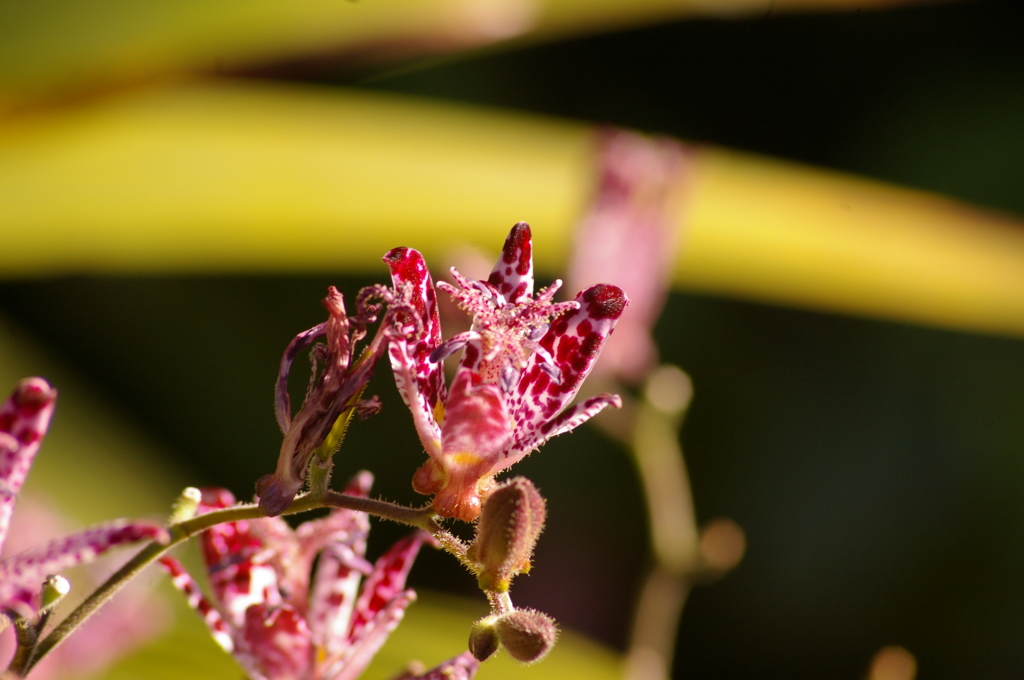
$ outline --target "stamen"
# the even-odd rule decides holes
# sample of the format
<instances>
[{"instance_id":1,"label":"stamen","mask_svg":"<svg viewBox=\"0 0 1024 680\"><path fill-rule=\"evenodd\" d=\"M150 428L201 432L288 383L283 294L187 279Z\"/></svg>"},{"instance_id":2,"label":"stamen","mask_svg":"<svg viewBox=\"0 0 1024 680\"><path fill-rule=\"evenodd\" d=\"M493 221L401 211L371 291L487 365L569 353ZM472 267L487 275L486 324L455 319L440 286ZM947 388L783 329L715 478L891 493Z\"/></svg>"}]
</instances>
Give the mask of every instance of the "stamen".
<instances>
[{"instance_id":1,"label":"stamen","mask_svg":"<svg viewBox=\"0 0 1024 680\"><path fill-rule=\"evenodd\" d=\"M544 336L550 328L550 323L543 323L530 331L527 337L528 341L532 343L539 342Z\"/></svg>"},{"instance_id":2,"label":"stamen","mask_svg":"<svg viewBox=\"0 0 1024 680\"><path fill-rule=\"evenodd\" d=\"M479 339L479 334L471 332L466 332L455 336L444 342L432 351L428 358L429 362L436 363L442 361L464 347L470 340Z\"/></svg>"}]
</instances>

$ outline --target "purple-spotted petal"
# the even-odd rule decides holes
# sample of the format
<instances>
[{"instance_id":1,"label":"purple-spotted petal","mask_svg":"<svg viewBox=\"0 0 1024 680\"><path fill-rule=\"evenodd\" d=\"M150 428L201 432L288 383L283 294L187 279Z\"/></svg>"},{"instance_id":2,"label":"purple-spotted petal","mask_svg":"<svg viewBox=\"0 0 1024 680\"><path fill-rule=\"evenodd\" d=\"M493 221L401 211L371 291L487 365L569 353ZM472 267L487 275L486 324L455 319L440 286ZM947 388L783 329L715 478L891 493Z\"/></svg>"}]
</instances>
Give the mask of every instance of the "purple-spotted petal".
<instances>
[{"instance_id":1,"label":"purple-spotted petal","mask_svg":"<svg viewBox=\"0 0 1024 680\"><path fill-rule=\"evenodd\" d=\"M575 396L584 380L596 362L605 341L614 329L628 302L624 293L616 286L600 284L591 287L577 295L578 309L568 312L554 321L539 343L560 373L560 382L552 378L551 371L540 366L544 355L535 353L524 370L510 408L515 427L517 441L523 441L539 430L542 425L555 418Z\"/></svg>"},{"instance_id":2,"label":"purple-spotted petal","mask_svg":"<svg viewBox=\"0 0 1024 680\"><path fill-rule=\"evenodd\" d=\"M591 418L608 406L621 407L621 399L618 395L605 393L588 399L565 410L554 418L527 432L511 447L505 460L499 465L490 470L488 474L495 474L510 466L541 446L549 439L560 434L571 431Z\"/></svg>"},{"instance_id":3,"label":"purple-spotted petal","mask_svg":"<svg viewBox=\"0 0 1024 680\"><path fill-rule=\"evenodd\" d=\"M201 546L214 599L220 603L225 614L234 626L241 626L247 608L258 601L274 605L281 603L278 573L268 561L275 555L274 549L270 551L252 527L258 522L277 527L277 532L272 528L262 534L290 532L285 522L279 518L265 518L258 520L243 520L218 524L202 533ZM199 508L200 514L213 510L234 506L235 500L231 493L224 489L209 488L202 490L202 501ZM278 555L283 545L275 545Z\"/></svg>"},{"instance_id":4,"label":"purple-spotted petal","mask_svg":"<svg viewBox=\"0 0 1024 680\"><path fill-rule=\"evenodd\" d=\"M32 377L20 381L11 395L0 407L0 549L5 541L17 496L26 478L35 456L47 431L58 392L43 379Z\"/></svg>"},{"instance_id":5,"label":"purple-spotted petal","mask_svg":"<svg viewBox=\"0 0 1024 680\"><path fill-rule=\"evenodd\" d=\"M90 528L74 534L47 542L0 561L0 606L21 591L37 591L48 575L58 573L71 567L90 562L114 547L145 540L168 541L168 534L164 528L152 522L132 522L125 520L117 520Z\"/></svg>"},{"instance_id":6,"label":"purple-spotted petal","mask_svg":"<svg viewBox=\"0 0 1024 680\"><path fill-rule=\"evenodd\" d=\"M507 237L500 257L490 275L487 282L494 287L506 302L515 304L533 296L532 237L530 227L524 222L518 222L512 229Z\"/></svg>"}]
</instances>

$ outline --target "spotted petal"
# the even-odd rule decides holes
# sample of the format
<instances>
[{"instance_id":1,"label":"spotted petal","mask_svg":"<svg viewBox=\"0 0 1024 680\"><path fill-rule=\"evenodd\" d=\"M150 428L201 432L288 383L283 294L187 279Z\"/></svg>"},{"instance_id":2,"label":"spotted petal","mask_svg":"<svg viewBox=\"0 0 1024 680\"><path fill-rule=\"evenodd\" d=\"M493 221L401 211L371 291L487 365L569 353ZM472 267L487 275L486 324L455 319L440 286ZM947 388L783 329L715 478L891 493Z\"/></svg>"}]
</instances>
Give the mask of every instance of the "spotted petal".
<instances>
[{"instance_id":1,"label":"spotted petal","mask_svg":"<svg viewBox=\"0 0 1024 680\"><path fill-rule=\"evenodd\" d=\"M555 320L538 344L541 351L534 354L524 369L510 406L516 434L516 440L502 468L512 464L548 439L585 421L609 404L617 404L616 399L609 396L596 397L559 417L574 397L595 363L605 342L628 303L625 294L616 286L599 284L580 293L576 299L580 306ZM560 381L543 367L544 354L548 355L558 370Z\"/></svg>"},{"instance_id":2,"label":"spotted petal","mask_svg":"<svg viewBox=\"0 0 1024 680\"><path fill-rule=\"evenodd\" d=\"M159 563L171 577L172 583L185 597L190 607L199 613L215 641L226 652L231 653L235 651L237 643L235 636L236 632L224 619L219 611L204 595L201 589L179 561L172 557L166 556L159 558Z\"/></svg>"},{"instance_id":3,"label":"spotted petal","mask_svg":"<svg viewBox=\"0 0 1024 680\"><path fill-rule=\"evenodd\" d=\"M417 431L427 451L439 453L441 436L437 413L439 406L445 402L446 392L442 364L431 360L431 354L441 343L441 329L436 294L430 274L422 255L414 249L401 247L390 251L383 257L391 272L393 283L397 290L409 285L412 289L412 303L422 328L411 325L405 328L406 336L391 340L389 354L399 393L412 412Z\"/></svg>"},{"instance_id":4,"label":"spotted petal","mask_svg":"<svg viewBox=\"0 0 1024 680\"><path fill-rule=\"evenodd\" d=\"M421 545L431 537L425 532L417 531L400 540L378 559L373 572L365 581L353 613L347 648L328 662L322 676L334 680L353 680L359 676L401 620L408 605L415 600L415 592L405 589L405 581Z\"/></svg>"},{"instance_id":5,"label":"spotted petal","mask_svg":"<svg viewBox=\"0 0 1024 680\"><path fill-rule=\"evenodd\" d=\"M398 594L379 610L372 620L367 622L358 638L341 654L322 665L319 677L329 680L354 680L360 676L386 641L391 632L399 625L408 606L416 599L414 591L410 589Z\"/></svg>"},{"instance_id":6,"label":"spotted petal","mask_svg":"<svg viewBox=\"0 0 1024 680\"><path fill-rule=\"evenodd\" d=\"M244 636L251 654L264 675L270 680L304 680L311 677L310 671L313 661L311 637L306 622L294 608L288 605L273 607L260 603L251 606L245 611Z\"/></svg>"},{"instance_id":7,"label":"spotted petal","mask_svg":"<svg viewBox=\"0 0 1024 680\"><path fill-rule=\"evenodd\" d=\"M329 655L335 655L345 648L361 579L373 572L373 566L364 559L370 525L368 516L364 513L337 509L325 518L315 522L326 522L332 530L332 542L322 551L313 581L307 616L314 642ZM368 497L373 475L363 471L351 481L345 490L346 495ZM307 522L296 529L301 535L312 522Z\"/></svg>"},{"instance_id":8,"label":"spotted petal","mask_svg":"<svg viewBox=\"0 0 1024 680\"><path fill-rule=\"evenodd\" d=\"M202 533L201 544L214 599L220 602L231 624L237 627L241 626L247 609L253 604L263 602L275 606L281 603L281 596L278 584L278 574L268 561L273 551L265 550L265 544L254 532L249 519L219 524ZM231 493L223 489L204 489L202 502L199 508L200 513L233 506L235 501ZM252 522L279 523L287 530L287 525L279 518L265 518Z\"/></svg>"},{"instance_id":9,"label":"spotted petal","mask_svg":"<svg viewBox=\"0 0 1024 680\"><path fill-rule=\"evenodd\" d=\"M93 560L115 547L145 540L155 540L166 543L168 535L164 528L152 522L132 522L125 520L116 520L47 542L0 561L0 606L13 598L21 600L26 592L37 592L47 576Z\"/></svg>"},{"instance_id":10,"label":"spotted petal","mask_svg":"<svg viewBox=\"0 0 1024 680\"><path fill-rule=\"evenodd\" d=\"M365 581L354 611L348 640L353 641L358 639L367 623L395 597L403 592L409 571L421 546L425 541L432 540L429 534L423 531L416 531L400 540L378 559L374 566L374 571Z\"/></svg>"},{"instance_id":11,"label":"spotted petal","mask_svg":"<svg viewBox=\"0 0 1024 680\"><path fill-rule=\"evenodd\" d=\"M527 223L519 221L512 229L507 237L500 257L486 282L494 287L506 302L515 304L533 296L533 275L531 230Z\"/></svg>"},{"instance_id":12,"label":"spotted petal","mask_svg":"<svg viewBox=\"0 0 1024 680\"><path fill-rule=\"evenodd\" d=\"M41 378L28 378L19 382L12 394L0 407L0 549L5 541L17 496L26 478L35 456L47 431L56 401L57 391Z\"/></svg>"}]
</instances>

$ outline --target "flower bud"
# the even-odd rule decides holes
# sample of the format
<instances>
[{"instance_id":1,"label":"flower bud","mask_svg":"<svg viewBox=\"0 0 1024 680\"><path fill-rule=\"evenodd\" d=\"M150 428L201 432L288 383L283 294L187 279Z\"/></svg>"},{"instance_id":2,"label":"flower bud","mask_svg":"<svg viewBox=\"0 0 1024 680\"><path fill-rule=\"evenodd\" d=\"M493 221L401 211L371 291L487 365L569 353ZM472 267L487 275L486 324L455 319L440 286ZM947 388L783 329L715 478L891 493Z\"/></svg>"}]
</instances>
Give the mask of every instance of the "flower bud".
<instances>
[{"instance_id":1,"label":"flower bud","mask_svg":"<svg viewBox=\"0 0 1024 680\"><path fill-rule=\"evenodd\" d=\"M497 651L500 641L495 626L496 617L488 616L474 623L469 638L469 650L478 661L485 661Z\"/></svg>"},{"instance_id":2,"label":"flower bud","mask_svg":"<svg viewBox=\"0 0 1024 680\"><path fill-rule=\"evenodd\" d=\"M64 576L56 575L50 575L45 580L41 590L40 605L38 610L38 614L44 614L52 610L67 595L70 590L70 584Z\"/></svg>"},{"instance_id":3,"label":"flower bud","mask_svg":"<svg viewBox=\"0 0 1024 680\"><path fill-rule=\"evenodd\" d=\"M186 487L181 493L175 501L168 519L168 524L175 524L189 520L195 516L202 498L202 492L198 489L194 487Z\"/></svg>"},{"instance_id":4,"label":"flower bud","mask_svg":"<svg viewBox=\"0 0 1024 680\"><path fill-rule=\"evenodd\" d=\"M531 481L523 477L515 477L498 486L486 499L477 528L476 537L467 554L479 567L478 580L481 590L503 592L508 590L511 578L518 574L529 570L532 552L544 525L546 514L545 501Z\"/></svg>"},{"instance_id":5,"label":"flower bud","mask_svg":"<svg viewBox=\"0 0 1024 680\"><path fill-rule=\"evenodd\" d=\"M557 626L551 617L541 612L531 609L521 609L501 616L495 623L495 629L502 645L515 660L528 664L539 661L553 648L558 636Z\"/></svg>"}]
</instances>

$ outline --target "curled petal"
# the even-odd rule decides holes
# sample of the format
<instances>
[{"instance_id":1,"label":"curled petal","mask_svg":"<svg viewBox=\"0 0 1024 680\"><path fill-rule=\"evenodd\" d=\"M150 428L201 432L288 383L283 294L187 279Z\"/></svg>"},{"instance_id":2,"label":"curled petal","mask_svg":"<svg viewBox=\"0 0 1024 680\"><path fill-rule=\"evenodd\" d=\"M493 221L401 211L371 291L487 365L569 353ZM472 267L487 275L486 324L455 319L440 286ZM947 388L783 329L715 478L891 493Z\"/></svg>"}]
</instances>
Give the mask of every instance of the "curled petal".
<instances>
[{"instance_id":1,"label":"curled petal","mask_svg":"<svg viewBox=\"0 0 1024 680\"><path fill-rule=\"evenodd\" d=\"M275 473L258 479L256 487L260 508L269 516L279 515L287 508L305 481L305 473L314 454L334 433L336 424L343 423L355 411L365 416L375 411L373 403L359 399L377 364L385 350L390 336L385 324L381 325L370 344L365 348L357 361L350 362L353 338L363 333L362 321L375 318L373 308L366 298L383 292L373 287L361 298L364 309L350 339L347 334L350 326L340 293L332 286L324 303L331 315L324 330L328 337L329 353L327 365L319 379L307 395L302 407L289 424L282 444ZM333 450L322 455L333 455Z\"/></svg>"},{"instance_id":2,"label":"curled petal","mask_svg":"<svg viewBox=\"0 0 1024 680\"><path fill-rule=\"evenodd\" d=\"M275 394L276 417L281 431L286 434L291 424L291 404L288 389L288 378L291 366L296 356L310 346L319 338L326 334L327 323L325 322L297 335L286 348L281 360Z\"/></svg>"}]
</instances>

